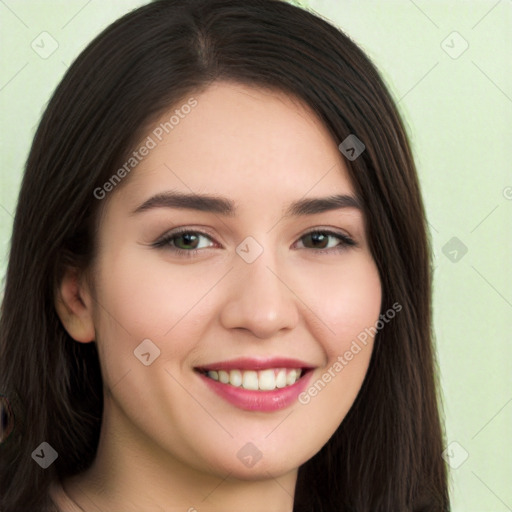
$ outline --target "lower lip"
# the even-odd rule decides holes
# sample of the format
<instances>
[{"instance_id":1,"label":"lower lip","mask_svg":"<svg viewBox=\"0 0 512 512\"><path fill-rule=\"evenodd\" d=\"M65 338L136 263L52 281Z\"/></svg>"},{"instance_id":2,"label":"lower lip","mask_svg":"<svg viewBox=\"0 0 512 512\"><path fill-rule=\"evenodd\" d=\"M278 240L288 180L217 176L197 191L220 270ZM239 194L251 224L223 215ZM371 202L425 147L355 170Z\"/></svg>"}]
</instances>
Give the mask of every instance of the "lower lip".
<instances>
[{"instance_id":1,"label":"lower lip","mask_svg":"<svg viewBox=\"0 0 512 512\"><path fill-rule=\"evenodd\" d=\"M299 395L306 387L310 379L313 372L309 371L296 382L290 386L269 391L264 391L248 390L241 387L237 387L214 380L201 373L199 375L212 390L231 404L243 410L271 412L283 409L289 406L297 400Z\"/></svg>"}]
</instances>

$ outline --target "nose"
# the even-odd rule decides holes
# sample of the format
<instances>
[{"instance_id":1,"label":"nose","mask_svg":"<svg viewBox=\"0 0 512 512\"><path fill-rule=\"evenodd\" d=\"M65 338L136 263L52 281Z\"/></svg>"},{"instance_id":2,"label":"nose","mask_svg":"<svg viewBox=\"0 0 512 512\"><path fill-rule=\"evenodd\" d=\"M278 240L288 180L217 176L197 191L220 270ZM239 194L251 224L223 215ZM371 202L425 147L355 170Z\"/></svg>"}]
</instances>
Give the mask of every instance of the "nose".
<instances>
[{"instance_id":1,"label":"nose","mask_svg":"<svg viewBox=\"0 0 512 512\"><path fill-rule=\"evenodd\" d=\"M281 331L291 330L296 326L299 320L298 300L291 285L282 271L280 271L269 251L265 250L253 263L248 263L237 256L235 262L235 267L230 274L230 287L228 297L223 306L220 316L222 325L227 329L242 329L247 331L257 338L263 339L272 337Z\"/></svg>"}]
</instances>

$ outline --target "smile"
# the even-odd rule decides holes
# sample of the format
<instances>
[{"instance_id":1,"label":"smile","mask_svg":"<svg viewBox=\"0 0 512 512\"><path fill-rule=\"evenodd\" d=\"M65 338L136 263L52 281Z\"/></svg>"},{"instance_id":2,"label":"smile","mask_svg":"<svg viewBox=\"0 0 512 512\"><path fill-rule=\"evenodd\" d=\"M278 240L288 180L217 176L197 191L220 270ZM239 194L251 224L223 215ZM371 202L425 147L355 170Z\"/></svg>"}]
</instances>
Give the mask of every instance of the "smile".
<instances>
[{"instance_id":1,"label":"smile","mask_svg":"<svg viewBox=\"0 0 512 512\"><path fill-rule=\"evenodd\" d=\"M210 378L216 381L236 387L241 387L248 390L253 390L270 391L276 389L280 389L294 384L300 379L303 369L273 368L258 371L235 369L229 371L221 370L210 370L205 374Z\"/></svg>"},{"instance_id":2,"label":"smile","mask_svg":"<svg viewBox=\"0 0 512 512\"><path fill-rule=\"evenodd\" d=\"M269 412L280 410L290 406L296 402L300 393L304 390L312 376L314 367L302 361L294 359L273 357L269 359L247 358L241 358L234 360L214 363L194 369L209 390L232 405L242 410Z\"/></svg>"}]
</instances>

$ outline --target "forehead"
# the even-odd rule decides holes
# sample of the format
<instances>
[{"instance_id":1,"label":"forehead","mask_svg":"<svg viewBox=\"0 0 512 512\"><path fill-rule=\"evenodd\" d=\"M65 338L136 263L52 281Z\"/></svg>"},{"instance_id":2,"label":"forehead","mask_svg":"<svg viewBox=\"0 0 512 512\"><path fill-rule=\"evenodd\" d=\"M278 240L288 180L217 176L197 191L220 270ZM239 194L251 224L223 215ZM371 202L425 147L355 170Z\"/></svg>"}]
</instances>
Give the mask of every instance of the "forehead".
<instances>
[{"instance_id":1,"label":"forehead","mask_svg":"<svg viewBox=\"0 0 512 512\"><path fill-rule=\"evenodd\" d=\"M177 190L189 193L204 193L224 195L233 199L238 209L246 207L288 203L307 195L353 194L353 188L342 157L332 136L315 114L301 101L284 93L228 82L217 82L202 92L186 98L163 114L148 130L142 143L151 140L151 148L131 172L128 182L122 189L119 200L126 201L135 207L140 200L165 190ZM192 103L194 108L180 108Z\"/></svg>"}]
</instances>

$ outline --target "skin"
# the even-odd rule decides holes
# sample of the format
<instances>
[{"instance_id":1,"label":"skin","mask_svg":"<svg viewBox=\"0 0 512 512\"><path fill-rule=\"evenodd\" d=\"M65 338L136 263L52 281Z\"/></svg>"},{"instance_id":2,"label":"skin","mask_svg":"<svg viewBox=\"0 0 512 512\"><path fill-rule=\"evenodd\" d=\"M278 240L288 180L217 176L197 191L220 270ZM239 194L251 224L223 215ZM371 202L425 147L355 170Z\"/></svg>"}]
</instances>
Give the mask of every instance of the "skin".
<instances>
[{"instance_id":1,"label":"skin","mask_svg":"<svg viewBox=\"0 0 512 512\"><path fill-rule=\"evenodd\" d=\"M195 97L198 103L107 198L98 236L98 255L89 273L93 286L83 276L70 269L62 281L56 307L64 326L77 342L97 342L105 387L105 405L99 450L90 470L62 482L67 493L86 511L100 510L149 511L291 511L298 468L320 450L340 424L354 401L366 373L373 346L373 339L306 405L297 402L276 412L243 411L214 394L192 369L197 366L239 357L282 356L300 359L315 367L312 383L323 376L363 330L378 321L381 303L381 286L377 268L369 250L363 211L351 207L311 215L285 218L282 213L291 201L341 194L356 195L337 144L317 117L304 105L284 94L227 82L217 82ZM152 195L170 190L221 195L236 202L237 214L231 217L185 209L157 208L134 214L130 213ZM156 248L152 244L177 226L207 232L196 241L199 252L191 257L175 255L171 246ZM339 249L340 240L331 236L317 246L305 234L317 227L348 235L358 246ZM132 352L146 338L160 349L160 355L149 367L142 364ZM236 247L250 235L264 250L250 265L236 253ZM252 468L241 463L236 453L250 441L263 456ZM186 251L188 242L177 238L174 244ZM161 118L169 119L176 107Z\"/></svg>"}]
</instances>

